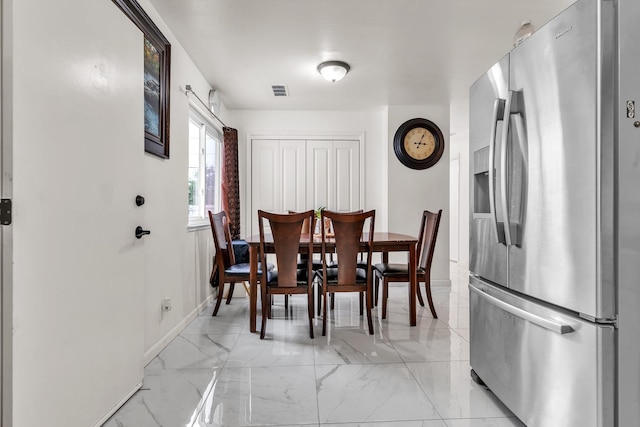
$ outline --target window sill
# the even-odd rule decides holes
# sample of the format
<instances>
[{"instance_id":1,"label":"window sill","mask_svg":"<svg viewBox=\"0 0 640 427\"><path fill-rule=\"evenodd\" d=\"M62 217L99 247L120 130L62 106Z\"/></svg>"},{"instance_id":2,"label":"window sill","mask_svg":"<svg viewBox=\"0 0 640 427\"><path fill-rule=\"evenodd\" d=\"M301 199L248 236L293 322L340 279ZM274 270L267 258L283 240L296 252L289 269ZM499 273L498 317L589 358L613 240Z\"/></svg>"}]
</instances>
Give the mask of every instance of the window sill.
<instances>
[{"instance_id":1,"label":"window sill","mask_svg":"<svg viewBox=\"0 0 640 427\"><path fill-rule=\"evenodd\" d=\"M210 225L208 221L202 220L200 221L194 221L189 223L187 227L187 231L190 232L194 232L204 230L210 228Z\"/></svg>"}]
</instances>

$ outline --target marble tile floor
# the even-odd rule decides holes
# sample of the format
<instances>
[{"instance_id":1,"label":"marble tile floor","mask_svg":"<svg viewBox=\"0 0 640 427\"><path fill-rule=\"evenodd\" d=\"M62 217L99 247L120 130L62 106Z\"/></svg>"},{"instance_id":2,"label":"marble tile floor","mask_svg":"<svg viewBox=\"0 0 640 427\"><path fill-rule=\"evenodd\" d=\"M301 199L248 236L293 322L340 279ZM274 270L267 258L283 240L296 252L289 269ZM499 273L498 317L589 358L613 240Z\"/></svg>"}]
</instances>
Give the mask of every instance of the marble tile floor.
<instances>
[{"instance_id":1,"label":"marble tile floor","mask_svg":"<svg viewBox=\"0 0 640 427\"><path fill-rule=\"evenodd\" d=\"M275 301L265 340L248 331L248 298L233 298L231 305L222 305L217 317L210 317L212 307L208 307L146 367L143 387L105 423L104 427L320 426L365 427L503 427L524 426L491 393L472 381L469 374L469 328L467 276L452 263L451 286L433 286L433 294L439 319L433 319L427 307L418 307L418 326L409 327L406 284L391 284L387 319L383 320L378 309L374 310L374 336L367 334L366 317L360 317L356 295L337 295L335 310L331 313L328 334L323 338L321 317L315 319L315 340L308 337L305 296L294 296L290 301L289 311L285 311L282 299Z\"/></svg>"}]
</instances>

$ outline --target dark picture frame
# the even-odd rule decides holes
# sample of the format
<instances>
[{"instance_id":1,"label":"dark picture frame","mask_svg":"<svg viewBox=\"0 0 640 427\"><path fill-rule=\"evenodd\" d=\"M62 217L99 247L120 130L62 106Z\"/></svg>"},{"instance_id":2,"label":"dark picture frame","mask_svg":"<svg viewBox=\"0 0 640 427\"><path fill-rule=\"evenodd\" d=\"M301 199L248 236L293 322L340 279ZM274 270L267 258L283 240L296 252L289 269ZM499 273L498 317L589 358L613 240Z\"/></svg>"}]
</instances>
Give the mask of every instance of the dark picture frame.
<instances>
[{"instance_id":1,"label":"dark picture frame","mask_svg":"<svg viewBox=\"0 0 640 427\"><path fill-rule=\"evenodd\" d=\"M169 158L169 111L171 45L136 0L112 0L131 20L144 33L144 103L145 151L165 159Z\"/></svg>"}]
</instances>

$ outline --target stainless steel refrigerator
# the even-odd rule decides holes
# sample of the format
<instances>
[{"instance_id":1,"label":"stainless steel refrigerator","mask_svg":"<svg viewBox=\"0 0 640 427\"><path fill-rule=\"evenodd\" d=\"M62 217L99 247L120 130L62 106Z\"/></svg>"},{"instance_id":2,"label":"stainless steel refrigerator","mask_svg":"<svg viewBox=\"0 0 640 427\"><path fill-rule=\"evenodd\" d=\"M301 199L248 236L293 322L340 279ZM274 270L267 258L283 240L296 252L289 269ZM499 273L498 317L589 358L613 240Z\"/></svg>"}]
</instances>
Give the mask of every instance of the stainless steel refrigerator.
<instances>
[{"instance_id":1,"label":"stainless steel refrigerator","mask_svg":"<svg viewBox=\"0 0 640 427\"><path fill-rule=\"evenodd\" d=\"M470 93L470 328L472 377L485 385L528 426L640 426L640 246L640 115L639 68L640 8L637 0L579 0L512 50L473 84Z\"/></svg>"}]
</instances>

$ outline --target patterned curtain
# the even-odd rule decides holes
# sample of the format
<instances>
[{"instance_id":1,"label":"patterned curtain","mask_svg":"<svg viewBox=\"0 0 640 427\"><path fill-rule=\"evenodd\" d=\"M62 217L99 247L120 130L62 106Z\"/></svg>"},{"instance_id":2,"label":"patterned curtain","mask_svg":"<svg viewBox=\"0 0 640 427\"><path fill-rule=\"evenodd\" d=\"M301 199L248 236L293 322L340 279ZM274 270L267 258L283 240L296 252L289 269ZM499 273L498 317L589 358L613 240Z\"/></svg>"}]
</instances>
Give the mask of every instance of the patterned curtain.
<instances>
[{"instance_id":1,"label":"patterned curtain","mask_svg":"<svg viewBox=\"0 0 640 427\"><path fill-rule=\"evenodd\" d=\"M231 237L234 241L240 239L240 204L238 158L238 143L237 130L229 127L223 127L224 137L223 159L222 174L222 209L226 212L229 222Z\"/></svg>"}]
</instances>

